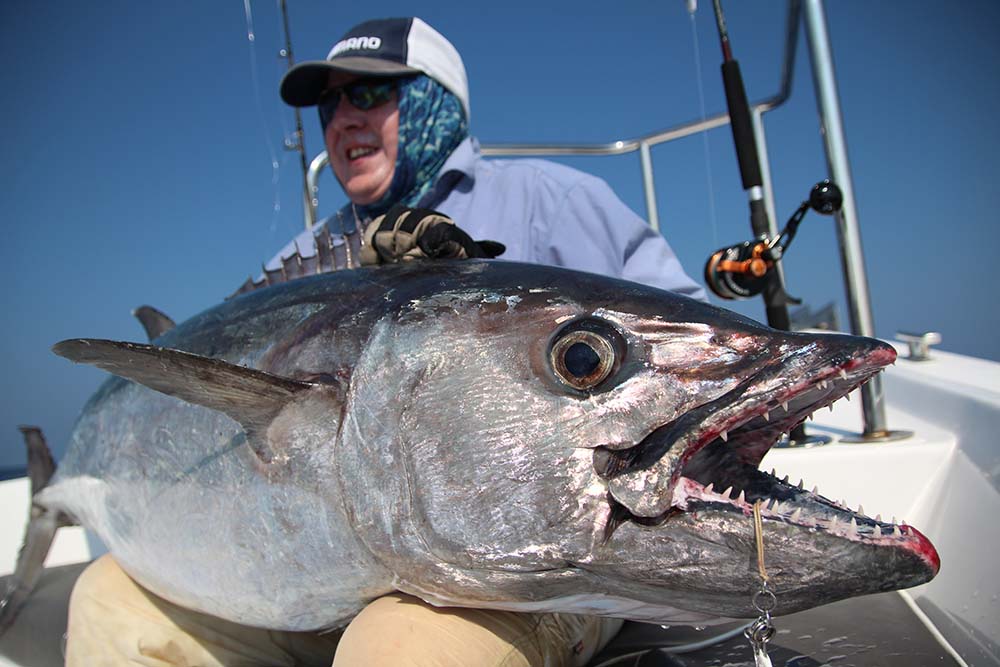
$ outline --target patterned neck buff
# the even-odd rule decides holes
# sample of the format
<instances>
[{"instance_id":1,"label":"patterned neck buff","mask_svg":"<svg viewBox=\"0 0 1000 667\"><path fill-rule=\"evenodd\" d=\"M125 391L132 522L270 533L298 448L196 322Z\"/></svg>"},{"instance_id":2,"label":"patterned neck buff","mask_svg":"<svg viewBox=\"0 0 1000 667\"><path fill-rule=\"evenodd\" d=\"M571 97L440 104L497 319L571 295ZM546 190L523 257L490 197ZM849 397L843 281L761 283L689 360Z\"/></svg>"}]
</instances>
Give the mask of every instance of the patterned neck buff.
<instances>
[{"instance_id":1,"label":"patterned neck buff","mask_svg":"<svg viewBox=\"0 0 1000 667\"><path fill-rule=\"evenodd\" d=\"M399 114L399 130L398 151L393 178L389 188L382 198L370 205L356 207L356 213L363 219L376 217L384 213L396 202L415 207L421 199L433 186L435 178L449 155L468 136L468 123L459 99L436 81L425 75L400 80L398 100Z\"/></svg>"}]
</instances>

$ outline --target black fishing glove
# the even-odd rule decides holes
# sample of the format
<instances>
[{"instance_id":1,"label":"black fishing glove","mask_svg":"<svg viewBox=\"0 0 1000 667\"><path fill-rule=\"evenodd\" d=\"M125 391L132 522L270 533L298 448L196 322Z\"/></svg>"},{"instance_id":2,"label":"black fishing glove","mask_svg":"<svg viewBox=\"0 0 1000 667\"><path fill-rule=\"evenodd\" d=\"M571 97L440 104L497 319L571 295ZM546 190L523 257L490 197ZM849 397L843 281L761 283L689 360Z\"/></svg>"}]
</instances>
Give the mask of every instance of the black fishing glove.
<instances>
[{"instance_id":1,"label":"black fishing glove","mask_svg":"<svg viewBox=\"0 0 1000 667\"><path fill-rule=\"evenodd\" d=\"M361 265L368 265L425 259L493 258L503 253L505 248L502 244L492 241L475 241L449 218L443 214L428 209L410 208L397 204L384 215L377 218L367 225L364 231L361 253Z\"/></svg>"}]
</instances>

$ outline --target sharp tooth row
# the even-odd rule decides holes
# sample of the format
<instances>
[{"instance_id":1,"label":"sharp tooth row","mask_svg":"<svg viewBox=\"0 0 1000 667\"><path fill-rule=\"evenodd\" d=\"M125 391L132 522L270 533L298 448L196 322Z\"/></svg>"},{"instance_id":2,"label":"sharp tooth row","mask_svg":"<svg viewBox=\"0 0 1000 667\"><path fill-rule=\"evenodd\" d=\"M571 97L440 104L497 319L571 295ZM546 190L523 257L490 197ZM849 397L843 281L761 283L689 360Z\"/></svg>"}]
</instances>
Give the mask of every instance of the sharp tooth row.
<instances>
[{"instance_id":1,"label":"sharp tooth row","mask_svg":"<svg viewBox=\"0 0 1000 667\"><path fill-rule=\"evenodd\" d=\"M728 440L728 435L727 431L724 430L720 432L720 438L725 442L729 441Z\"/></svg>"},{"instance_id":2,"label":"sharp tooth row","mask_svg":"<svg viewBox=\"0 0 1000 667\"><path fill-rule=\"evenodd\" d=\"M901 525L896 525L895 518L891 529L881 527L881 515L876 516L875 525L865 524L859 525L857 518L852 515L848 522L836 515L827 518L823 517L815 517L810 522L817 527L838 532L849 538L856 538L870 528L872 537L879 538L890 534L894 537L902 537L908 532L904 521ZM804 512L802 507L793 507L792 503L784 503L774 498L770 498L763 502L765 510L771 515L783 515L785 519L792 523L801 523ZM721 495L727 499L731 499L741 504L747 504L746 492L743 490L734 495L733 486L729 486ZM704 490L708 493L713 491L714 486L711 482ZM864 515L863 507L859 505L858 513ZM813 493L818 495L818 488L814 486ZM842 500L840 504L846 509L846 504Z\"/></svg>"},{"instance_id":3,"label":"sharp tooth row","mask_svg":"<svg viewBox=\"0 0 1000 667\"><path fill-rule=\"evenodd\" d=\"M785 401L781 403L781 405L785 412L788 412L788 405L789 405L787 401Z\"/></svg>"}]
</instances>

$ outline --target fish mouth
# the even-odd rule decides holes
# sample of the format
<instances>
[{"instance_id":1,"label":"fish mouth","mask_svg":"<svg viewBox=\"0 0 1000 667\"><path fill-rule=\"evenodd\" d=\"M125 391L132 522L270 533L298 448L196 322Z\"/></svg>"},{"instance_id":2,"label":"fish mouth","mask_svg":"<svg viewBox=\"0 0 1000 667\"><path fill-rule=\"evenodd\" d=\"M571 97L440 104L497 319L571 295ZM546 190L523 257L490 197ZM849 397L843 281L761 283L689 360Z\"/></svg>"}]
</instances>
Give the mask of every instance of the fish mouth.
<instances>
[{"instance_id":1,"label":"fish mouth","mask_svg":"<svg viewBox=\"0 0 1000 667\"><path fill-rule=\"evenodd\" d=\"M870 339L836 335L812 349L802 348L762 369L723 395L656 429L638 444L628 449L596 448L594 455L595 470L608 484L609 515L602 536L606 544L620 526L628 521L643 526L659 526L680 514L707 511L732 512L749 517L757 504L763 519L860 543L902 547L920 557L934 576L940 567L939 557L928 539L910 526L865 515L862 506L856 511L820 495L817 487L807 491L803 480L795 484L757 469L760 461L779 439L818 410L848 395L895 360L895 350L889 345Z\"/></svg>"}]
</instances>

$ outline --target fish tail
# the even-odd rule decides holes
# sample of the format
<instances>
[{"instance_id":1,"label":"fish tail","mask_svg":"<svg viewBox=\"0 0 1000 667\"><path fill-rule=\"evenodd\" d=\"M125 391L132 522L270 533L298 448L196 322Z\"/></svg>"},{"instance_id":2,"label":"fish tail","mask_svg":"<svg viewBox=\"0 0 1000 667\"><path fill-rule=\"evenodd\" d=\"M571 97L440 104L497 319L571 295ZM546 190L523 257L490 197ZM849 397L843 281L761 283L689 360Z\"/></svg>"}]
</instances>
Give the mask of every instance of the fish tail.
<instances>
[{"instance_id":1,"label":"fish tail","mask_svg":"<svg viewBox=\"0 0 1000 667\"><path fill-rule=\"evenodd\" d=\"M44 562L59 527L72 525L72 521L61 511L42 507L33 504L23 543L19 553L14 573L7 580L0 604L0 636L12 624L34 588L43 570ZM28 452L28 476L30 481L32 497L48 484L55 470L55 465L41 430L36 427L21 426Z\"/></svg>"}]
</instances>

